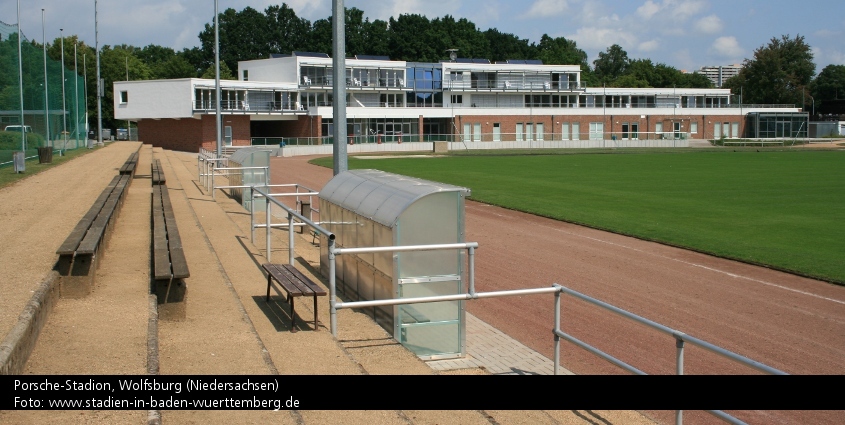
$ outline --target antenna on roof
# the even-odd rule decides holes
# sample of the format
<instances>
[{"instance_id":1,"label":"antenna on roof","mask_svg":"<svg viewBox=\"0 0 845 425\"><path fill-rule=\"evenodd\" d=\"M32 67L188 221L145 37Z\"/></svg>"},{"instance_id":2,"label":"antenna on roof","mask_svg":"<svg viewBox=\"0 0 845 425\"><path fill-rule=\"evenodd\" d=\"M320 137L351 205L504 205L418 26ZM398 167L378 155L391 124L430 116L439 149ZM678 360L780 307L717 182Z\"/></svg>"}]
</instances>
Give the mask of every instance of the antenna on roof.
<instances>
[{"instance_id":1,"label":"antenna on roof","mask_svg":"<svg viewBox=\"0 0 845 425\"><path fill-rule=\"evenodd\" d=\"M457 53L458 49L448 49L445 51L449 52L449 57L452 62L454 62L457 58Z\"/></svg>"}]
</instances>

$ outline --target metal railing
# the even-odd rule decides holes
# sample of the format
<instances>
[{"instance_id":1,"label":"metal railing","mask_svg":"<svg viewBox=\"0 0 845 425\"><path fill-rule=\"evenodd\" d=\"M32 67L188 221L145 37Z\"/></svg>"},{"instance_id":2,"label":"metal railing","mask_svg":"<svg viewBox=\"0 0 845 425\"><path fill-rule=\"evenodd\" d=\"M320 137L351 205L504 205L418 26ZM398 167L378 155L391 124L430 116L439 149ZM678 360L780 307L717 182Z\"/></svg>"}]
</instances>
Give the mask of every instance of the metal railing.
<instances>
[{"instance_id":1,"label":"metal railing","mask_svg":"<svg viewBox=\"0 0 845 425\"><path fill-rule=\"evenodd\" d=\"M266 198L266 224L266 258L270 262L271 244L271 203L287 211L288 221L289 264L294 265L294 219L326 235L328 246L331 333L337 338L337 309L468 300L513 296L554 294L554 375L560 375L560 340L563 339L631 373L642 375L646 373L586 343L563 331L561 327L561 294L566 294L635 322L667 334L674 339L676 348L676 375L684 375L684 347L688 343L766 374L777 375L787 375L787 373L737 354L695 337L652 321L555 283L550 287L484 292L475 292L475 251L478 247L477 242L431 245L342 248L336 248L336 235L315 222L276 200L269 194L256 187L253 192ZM346 254L432 250L467 249L468 275L467 293L426 297L384 299L367 301L339 302L336 297L336 256ZM722 411L716 410L706 410L710 415L732 424L744 424L744 422ZM683 424L683 411L677 410L675 424Z\"/></svg>"},{"instance_id":2,"label":"metal railing","mask_svg":"<svg viewBox=\"0 0 845 425\"><path fill-rule=\"evenodd\" d=\"M308 196L308 205L313 207L313 196L319 195L319 192L302 185L293 183L295 184L279 184L264 186L253 186L253 198L269 198L271 203L275 201L274 197L294 197L296 206L301 208L302 204L300 197ZM272 224L269 220L264 224L257 224L255 220L254 208L250 209L251 242L255 244L255 229L268 227L273 228L288 228L291 223ZM270 188L277 187L293 187L295 192L273 193L266 193L258 188L264 187ZM308 220L316 224L320 224L314 220L313 213L319 213L319 209L312 208L309 209ZM307 223L301 222L299 223L293 223L293 227L303 227ZM270 261L269 247L267 257ZM274 202L281 205L284 205L279 202ZM305 192L300 192L301 188Z\"/></svg>"}]
</instances>

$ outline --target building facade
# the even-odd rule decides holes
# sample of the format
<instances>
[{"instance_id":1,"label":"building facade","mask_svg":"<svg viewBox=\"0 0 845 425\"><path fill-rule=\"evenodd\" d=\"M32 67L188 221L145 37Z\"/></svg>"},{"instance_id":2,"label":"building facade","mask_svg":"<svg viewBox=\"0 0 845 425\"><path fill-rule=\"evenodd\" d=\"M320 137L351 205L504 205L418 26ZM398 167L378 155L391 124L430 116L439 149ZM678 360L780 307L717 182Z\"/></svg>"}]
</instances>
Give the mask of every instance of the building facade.
<instances>
[{"instance_id":1,"label":"building facade","mask_svg":"<svg viewBox=\"0 0 845 425\"><path fill-rule=\"evenodd\" d=\"M475 59L425 63L396 61L383 57L359 57L345 60L348 143L387 143L443 141L469 143L497 142L614 140L639 141L738 138L746 135L749 114L765 112L792 113L800 111L792 105L756 105L749 107L734 103L728 89L591 88L582 83L579 65L545 65L537 61L520 60L497 63ZM325 54L297 53L239 63L238 81L221 81L221 104L224 145L277 144L282 141L289 145L333 144L333 82L332 59ZM138 122L140 140L172 149L192 151L216 146L215 81L200 79L115 82L115 118Z\"/></svg>"}]
</instances>

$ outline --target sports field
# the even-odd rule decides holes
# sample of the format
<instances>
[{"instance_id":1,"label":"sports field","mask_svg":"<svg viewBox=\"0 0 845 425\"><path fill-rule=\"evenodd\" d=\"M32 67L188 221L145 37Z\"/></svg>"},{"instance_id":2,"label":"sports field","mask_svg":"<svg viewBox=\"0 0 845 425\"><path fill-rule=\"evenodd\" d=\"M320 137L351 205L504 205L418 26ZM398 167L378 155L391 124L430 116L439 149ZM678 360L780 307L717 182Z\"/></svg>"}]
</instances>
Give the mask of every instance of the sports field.
<instances>
[{"instance_id":1,"label":"sports field","mask_svg":"<svg viewBox=\"0 0 845 425\"><path fill-rule=\"evenodd\" d=\"M372 168L471 188L473 200L726 257L839 283L845 282L845 151L695 151L521 155L494 154L429 158L363 159L349 158L349 169ZM331 167L331 158L322 158L318 163Z\"/></svg>"}]
</instances>

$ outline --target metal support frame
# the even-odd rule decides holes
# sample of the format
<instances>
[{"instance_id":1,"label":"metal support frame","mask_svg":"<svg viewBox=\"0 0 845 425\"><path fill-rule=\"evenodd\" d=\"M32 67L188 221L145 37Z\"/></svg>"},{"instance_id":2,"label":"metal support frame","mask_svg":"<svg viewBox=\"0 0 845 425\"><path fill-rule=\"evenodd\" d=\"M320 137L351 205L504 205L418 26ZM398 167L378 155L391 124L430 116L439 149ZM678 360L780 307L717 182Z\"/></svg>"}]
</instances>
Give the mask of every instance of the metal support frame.
<instances>
[{"instance_id":1,"label":"metal support frame","mask_svg":"<svg viewBox=\"0 0 845 425\"><path fill-rule=\"evenodd\" d=\"M554 294L554 374L558 376L560 368L560 339L564 339L630 372L641 375L646 373L593 347L562 331L561 326L561 295L566 294L587 302L633 321L647 326L672 336L676 343L676 373L683 376L684 354L685 343L689 343L766 374L777 375L789 375L784 372L719 347L710 343L657 323L555 283L551 287L485 292L476 292L474 286L474 250L479 247L477 242L449 244L374 247L336 248L336 235L275 199L269 194L256 187L254 191L268 200L266 204L266 254L269 262L271 253L270 233L271 204L276 204L288 213L289 251L288 263L293 264L294 254L293 222L294 218L326 235L328 240L330 325L332 336L337 338L337 309L466 300L513 296L544 294ZM439 296L347 302L339 302L336 298L336 256L345 254L437 250L444 249L468 249L469 283L467 293ZM744 422L718 410L705 410L711 415L732 424L744 424ZM676 425L682 425L682 410L677 410L676 415Z\"/></svg>"}]
</instances>

